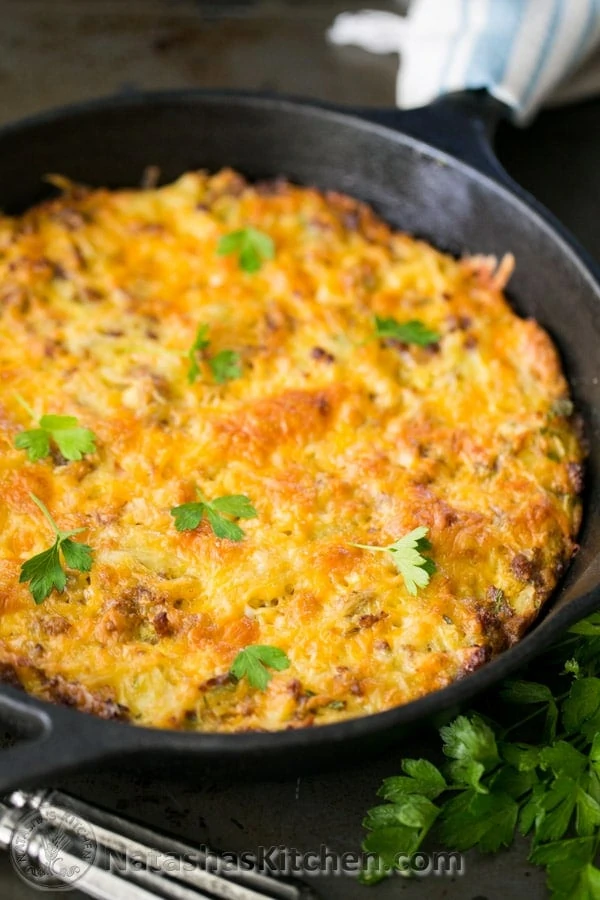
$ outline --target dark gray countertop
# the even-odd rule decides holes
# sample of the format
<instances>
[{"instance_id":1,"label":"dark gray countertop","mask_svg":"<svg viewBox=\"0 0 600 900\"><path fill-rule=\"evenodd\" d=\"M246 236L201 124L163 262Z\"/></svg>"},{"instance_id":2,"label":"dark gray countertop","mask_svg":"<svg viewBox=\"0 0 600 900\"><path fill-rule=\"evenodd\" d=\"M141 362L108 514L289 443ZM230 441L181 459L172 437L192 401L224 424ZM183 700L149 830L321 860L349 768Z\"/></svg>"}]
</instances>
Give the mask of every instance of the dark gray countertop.
<instances>
[{"instance_id":1,"label":"dark gray countertop","mask_svg":"<svg viewBox=\"0 0 600 900\"><path fill-rule=\"evenodd\" d=\"M173 0L0 0L0 121L8 121L37 110L83 98L145 87L218 86L275 90L356 105L390 105L393 101L396 57L372 57L356 49L328 47L323 32L337 11L364 6L354 0L214 3ZM63 788L183 836L191 843L207 843L221 850L255 852L258 846L284 843L301 851L318 850L321 844L339 853L358 850L362 837L361 820L366 809L376 802L375 793L382 778L398 771L401 756L418 756L431 745L431 734L406 742L380 760L341 771L275 783L237 784L202 780L181 782L173 772L140 775L88 772L64 781ZM573 229L595 257L600 258L600 230L597 225L600 186L597 162L600 145L600 102L544 113L533 127L521 133L505 125L498 138L498 153L512 174L549 206ZM327 900L390 900L393 896L413 900L503 900L507 897L541 900L546 896L541 873L526 863L525 845L486 858L469 853L466 874L457 879L439 878L408 882L398 877L370 890L345 877L315 878L312 883ZM5 856L0 859L0 897L10 900L32 900L40 894L19 881ZM54 893L55 898L79 900L78 892ZM392 2L366 4L391 10L399 7Z\"/></svg>"}]
</instances>

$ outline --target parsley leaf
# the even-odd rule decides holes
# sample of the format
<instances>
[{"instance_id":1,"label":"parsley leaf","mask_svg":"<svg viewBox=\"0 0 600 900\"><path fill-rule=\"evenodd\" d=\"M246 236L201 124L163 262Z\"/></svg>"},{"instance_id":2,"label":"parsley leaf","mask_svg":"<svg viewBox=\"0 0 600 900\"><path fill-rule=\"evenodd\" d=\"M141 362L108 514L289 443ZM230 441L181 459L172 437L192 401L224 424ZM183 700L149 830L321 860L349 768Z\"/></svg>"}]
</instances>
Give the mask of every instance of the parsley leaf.
<instances>
[{"instance_id":1,"label":"parsley leaf","mask_svg":"<svg viewBox=\"0 0 600 900\"><path fill-rule=\"evenodd\" d=\"M59 542L58 537L52 547L34 556L22 564L19 583L29 582L29 589L36 604L42 603L55 587L60 593L64 590L66 583L66 576L61 566L59 552Z\"/></svg>"},{"instance_id":2,"label":"parsley leaf","mask_svg":"<svg viewBox=\"0 0 600 900\"><path fill-rule=\"evenodd\" d=\"M222 236L218 244L217 251L218 255L228 255L232 253L237 253L239 266L241 270L247 273L254 273L260 269L264 261L273 259L275 254L274 242L270 236L250 226Z\"/></svg>"},{"instance_id":3,"label":"parsley leaf","mask_svg":"<svg viewBox=\"0 0 600 900\"><path fill-rule=\"evenodd\" d=\"M532 852L530 859L534 864L547 866L549 887L555 900L595 900L600 894L600 870L593 865L597 842L589 838L575 838L541 845Z\"/></svg>"},{"instance_id":4,"label":"parsley leaf","mask_svg":"<svg viewBox=\"0 0 600 900\"><path fill-rule=\"evenodd\" d=\"M459 716L451 724L440 729L444 753L454 761L449 766L449 772L455 784L470 786L478 792L487 793L487 788L481 784L481 777L496 766L500 759L494 733L490 727L478 717Z\"/></svg>"},{"instance_id":5,"label":"parsley leaf","mask_svg":"<svg viewBox=\"0 0 600 900\"><path fill-rule=\"evenodd\" d=\"M205 505L205 512L210 525L213 532L217 537L237 542L243 540L245 533L241 527L223 516L210 505Z\"/></svg>"},{"instance_id":6,"label":"parsley leaf","mask_svg":"<svg viewBox=\"0 0 600 900\"><path fill-rule=\"evenodd\" d=\"M209 501L201 497L198 490L199 500L174 507L169 511L175 521L175 526L178 531L193 530L199 526L205 515L215 536L235 541L240 541L246 536L240 526L226 518L222 513L238 518L247 519L257 517L257 512L248 497L244 495L228 495Z\"/></svg>"},{"instance_id":7,"label":"parsley leaf","mask_svg":"<svg viewBox=\"0 0 600 900\"><path fill-rule=\"evenodd\" d=\"M193 530L198 527L205 513L205 505L201 502L190 502L172 508L170 511L171 516L175 519L175 528L179 531Z\"/></svg>"},{"instance_id":8,"label":"parsley leaf","mask_svg":"<svg viewBox=\"0 0 600 900\"><path fill-rule=\"evenodd\" d=\"M17 449L25 449L30 461L35 462L48 456L51 451L51 441L55 444L64 458L70 461L80 460L86 454L94 453L96 449L94 432L86 428L79 427L77 418L72 416L50 415L43 415L39 421L39 428L24 431L15 436L14 445ZM35 414L20 396L16 395L21 404L34 419Z\"/></svg>"},{"instance_id":9,"label":"parsley leaf","mask_svg":"<svg viewBox=\"0 0 600 900\"><path fill-rule=\"evenodd\" d=\"M419 320L412 320L405 322L399 322L395 319L391 317L387 318L383 317L375 316L375 338L390 338L408 344L415 344L421 346L427 346L438 342L442 336L439 333L427 327L424 323Z\"/></svg>"},{"instance_id":10,"label":"parsley leaf","mask_svg":"<svg viewBox=\"0 0 600 900\"><path fill-rule=\"evenodd\" d=\"M215 382L221 385L227 381L239 378L241 374L241 360L239 354L231 350L222 350L213 356L206 359ZM197 379L201 372L199 359L206 358L204 351L208 349L211 343L208 337L209 326L203 323L198 329L195 339L188 353L189 366L188 371L188 381L191 385Z\"/></svg>"},{"instance_id":11,"label":"parsley leaf","mask_svg":"<svg viewBox=\"0 0 600 900\"><path fill-rule=\"evenodd\" d=\"M503 699L516 704L544 704L546 711L544 727L544 736L551 741L555 738L558 715L558 708L555 702L552 692L548 686L530 681L507 680L500 690L500 695ZM541 712L544 707L539 707Z\"/></svg>"},{"instance_id":12,"label":"parsley leaf","mask_svg":"<svg viewBox=\"0 0 600 900\"><path fill-rule=\"evenodd\" d=\"M221 384L227 381L236 379L241 376L241 361L238 353L231 350L222 350L209 360L208 363L216 383Z\"/></svg>"},{"instance_id":13,"label":"parsley leaf","mask_svg":"<svg viewBox=\"0 0 600 900\"><path fill-rule=\"evenodd\" d=\"M429 828L438 815L439 810L429 799L420 794L407 793L402 795L397 802L379 806L370 810L364 823L365 827L373 830L380 827L394 826L400 824L413 828Z\"/></svg>"},{"instance_id":14,"label":"parsley leaf","mask_svg":"<svg viewBox=\"0 0 600 900\"><path fill-rule=\"evenodd\" d=\"M386 778L377 794L394 803L407 794L421 794L430 799L434 799L447 788L447 784L439 769L427 760L406 759L402 761L401 766L406 775Z\"/></svg>"},{"instance_id":15,"label":"parsley leaf","mask_svg":"<svg viewBox=\"0 0 600 900\"><path fill-rule=\"evenodd\" d=\"M70 568L85 572L90 571L92 564L92 547L70 539L84 529L78 529L65 532L59 530L43 502L33 494L29 495L40 509L50 524L56 536L54 544L48 549L34 556L22 564L19 583L29 583L29 589L36 604L41 604L54 589L62 593L66 585L66 575L61 564L60 553L62 552L66 565Z\"/></svg>"},{"instance_id":16,"label":"parsley leaf","mask_svg":"<svg viewBox=\"0 0 600 900\"><path fill-rule=\"evenodd\" d=\"M600 636L600 613L595 612L582 621L576 623L570 628L570 632L574 634L590 636Z\"/></svg>"},{"instance_id":17,"label":"parsley leaf","mask_svg":"<svg viewBox=\"0 0 600 900\"><path fill-rule=\"evenodd\" d=\"M260 690L265 690L272 677L269 668L278 671L286 670L290 665L290 661L285 652L276 647L267 645L249 645L238 653L231 666L230 672L236 679L247 678L250 685Z\"/></svg>"},{"instance_id":18,"label":"parsley leaf","mask_svg":"<svg viewBox=\"0 0 600 900\"><path fill-rule=\"evenodd\" d=\"M28 458L32 463L48 456L50 452L50 435L45 431L40 429L22 431L14 438L14 445L16 449L20 449L27 450Z\"/></svg>"},{"instance_id":19,"label":"parsley leaf","mask_svg":"<svg viewBox=\"0 0 600 900\"><path fill-rule=\"evenodd\" d=\"M66 564L71 568L84 572L90 571L92 566L92 551L89 546L80 542L76 542L69 538L64 538L60 545Z\"/></svg>"},{"instance_id":20,"label":"parsley leaf","mask_svg":"<svg viewBox=\"0 0 600 900\"><path fill-rule=\"evenodd\" d=\"M470 789L448 801L442 812L439 833L441 840L448 846L458 850L464 850L474 846L485 852L495 851L502 846L509 846L512 841L517 820L519 807L515 800L504 792L482 794Z\"/></svg>"},{"instance_id":21,"label":"parsley leaf","mask_svg":"<svg viewBox=\"0 0 600 900\"><path fill-rule=\"evenodd\" d=\"M194 341L188 353L189 364L188 375L188 382L193 383L201 372L198 364L198 354L210 346L210 341L207 337L209 328L207 324L201 324L198 328Z\"/></svg>"},{"instance_id":22,"label":"parsley leaf","mask_svg":"<svg viewBox=\"0 0 600 900\"><path fill-rule=\"evenodd\" d=\"M575 680L563 705L563 719L565 727L568 733L574 733L580 730L591 742L600 728L600 679L592 676Z\"/></svg>"},{"instance_id":23,"label":"parsley leaf","mask_svg":"<svg viewBox=\"0 0 600 900\"><path fill-rule=\"evenodd\" d=\"M426 537L429 530L425 525L416 528L394 543L384 547L375 546L356 543L350 543L350 546L371 551L391 552L396 567L402 576L408 592L413 596L417 594L417 589L425 587L429 582L431 577L436 571L436 565L429 557L422 555L422 551L429 550L432 546Z\"/></svg>"}]
</instances>

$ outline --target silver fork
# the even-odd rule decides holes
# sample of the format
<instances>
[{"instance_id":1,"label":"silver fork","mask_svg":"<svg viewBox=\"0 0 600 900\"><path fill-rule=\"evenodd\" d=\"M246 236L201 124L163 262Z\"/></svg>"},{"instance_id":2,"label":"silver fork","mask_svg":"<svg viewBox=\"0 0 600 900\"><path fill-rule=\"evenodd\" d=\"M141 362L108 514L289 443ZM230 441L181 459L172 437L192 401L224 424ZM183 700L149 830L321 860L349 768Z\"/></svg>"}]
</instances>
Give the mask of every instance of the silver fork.
<instances>
[{"instance_id":1,"label":"silver fork","mask_svg":"<svg viewBox=\"0 0 600 900\"><path fill-rule=\"evenodd\" d=\"M317 892L301 881L280 879L240 866L231 867L230 861L198 849L56 790L40 790L31 792L17 791L0 803L0 848L10 851L20 871L23 866L55 881L62 881L98 900L198 900L318 900ZM152 856L166 854L171 862L180 863L174 868L151 864ZM134 857L136 864L125 869L124 862Z\"/></svg>"}]
</instances>

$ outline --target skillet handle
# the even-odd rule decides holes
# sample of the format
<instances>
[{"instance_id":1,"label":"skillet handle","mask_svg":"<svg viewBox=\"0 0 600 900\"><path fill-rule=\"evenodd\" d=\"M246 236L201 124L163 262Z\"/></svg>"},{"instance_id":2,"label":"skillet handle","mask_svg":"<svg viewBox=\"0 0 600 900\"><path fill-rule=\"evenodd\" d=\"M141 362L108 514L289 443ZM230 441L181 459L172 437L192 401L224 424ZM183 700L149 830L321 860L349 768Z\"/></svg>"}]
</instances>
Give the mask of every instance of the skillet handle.
<instances>
[{"instance_id":1,"label":"skillet handle","mask_svg":"<svg viewBox=\"0 0 600 900\"><path fill-rule=\"evenodd\" d=\"M46 711L43 704L14 687L3 686L0 696L0 731L4 728L17 738L15 744L0 750L0 796L16 788L49 782L48 780L91 764L113 758L126 749L127 740L121 723L104 721L57 706Z\"/></svg>"},{"instance_id":2,"label":"skillet handle","mask_svg":"<svg viewBox=\"0 0 600 900\"><path fill-rule=\"evenodd\" d=\"M360 114L364 117L383 125L403 132L448 153L496 180L514 187L514 183L495 155L493 148L493 141L500 122L508 117L509 111L507 107L484 90L459 92L441 97L431 105L412 110L362 108Z\"/></svg>"}]
</instances>

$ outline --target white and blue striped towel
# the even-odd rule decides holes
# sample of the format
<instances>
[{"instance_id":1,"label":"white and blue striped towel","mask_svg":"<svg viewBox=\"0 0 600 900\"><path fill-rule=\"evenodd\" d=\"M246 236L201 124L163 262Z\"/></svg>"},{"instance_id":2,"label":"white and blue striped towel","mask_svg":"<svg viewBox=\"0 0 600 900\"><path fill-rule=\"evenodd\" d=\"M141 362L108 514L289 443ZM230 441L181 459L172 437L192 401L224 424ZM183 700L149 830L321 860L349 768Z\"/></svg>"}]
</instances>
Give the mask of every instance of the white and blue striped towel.
<instances>
[{"instance_id":1,"label":"white and blue striped towel","mask_svg":"<svg viewBox=\"0 0 600 900\"><path fill-rule=\"evenodd\" d=\"M405 109L425 105L443 94L466 89L486 88L492 95L509 106L518 122L526 123L546 100L561 102L580 98L600 91L600 60L595 52L600 46L600 0L413 0L407 18L384 12L344 13L337 17L327 35L333 43L357 45L376 53L400 52L402 61L397 81L397 105Z\"/></svg>"}]
</instances>

